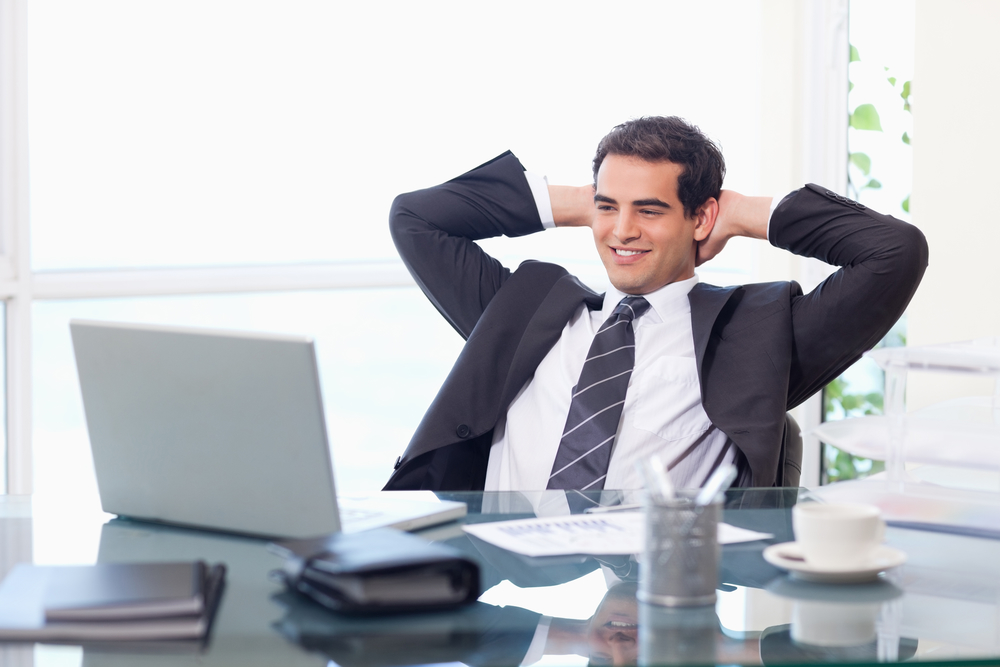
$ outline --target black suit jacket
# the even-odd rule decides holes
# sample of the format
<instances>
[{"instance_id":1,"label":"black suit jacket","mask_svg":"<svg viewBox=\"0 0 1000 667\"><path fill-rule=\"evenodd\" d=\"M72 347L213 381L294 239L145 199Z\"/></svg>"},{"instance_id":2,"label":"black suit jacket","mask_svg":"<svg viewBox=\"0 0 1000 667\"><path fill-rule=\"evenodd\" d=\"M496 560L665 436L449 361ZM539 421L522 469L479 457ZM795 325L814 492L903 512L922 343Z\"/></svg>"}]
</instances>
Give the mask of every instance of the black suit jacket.
<instances>
[{"instance_id":1,"label":"black suit jacket","mask_svg":"<svg viewBox=\"0 0 1000 667\"><path fill-rule=\"evenodd\" d=\"M842 267L808 295L793 281L720 288L700 283L689 293L695 349L704 409L712 422L735 442L744 474L740 478L755 486L773 486L777 477L780 444L786 411L807 399L876 344L900 316L918 286L927 263L927 244L918 229L811 184L783 199L772 215L768 239L776 246ZM603 299L558 265L528 260L512 273L473 242L480 238L531 234L543 228L519 161L508 152L442 185L396 197L390 213L390 227L398 251L421 289L467 342L446 381L425 416L384 489L482 490L495 425L561 334L566 323L584 303L599 309Z\"/></svg>"}]
</instances>

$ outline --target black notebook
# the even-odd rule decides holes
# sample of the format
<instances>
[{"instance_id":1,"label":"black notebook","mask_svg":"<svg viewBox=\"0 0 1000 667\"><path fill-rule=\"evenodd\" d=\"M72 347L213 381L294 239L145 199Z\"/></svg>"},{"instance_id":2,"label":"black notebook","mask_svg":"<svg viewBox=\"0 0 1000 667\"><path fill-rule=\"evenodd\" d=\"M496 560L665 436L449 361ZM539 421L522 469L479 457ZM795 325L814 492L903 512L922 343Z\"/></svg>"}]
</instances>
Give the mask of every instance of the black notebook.
<instances>
[{"instance_id":1,"label":"black notebook","mask_svg":"<svg viewBox=\"0 0 1000 667\"><path fill-rule=\"evenodd\" d=\"M450 608L475 601L479 595L479 566L459 551L445 545L432 543L398 530L386 528L351 534L340 533L318 539L285 541L272 544L272 550L287 559L284 575L289 587L336 611L366 613L413 611Z\"/></svg>"},{"instance_id":2,"label":"black notebook","mask_svg":"<svg viewBox=\"0 0 1000 667\"><path fill-rule=\"evenodd\" d=\"M0 641L59 641L66 642L158 640L167 639L198 639L207 636L224 584L225 565L211 566L199 561L178 563L126 563L85 566L36 566L24 563L14 567L0 586Z\"/></svg>"}]
</instances>

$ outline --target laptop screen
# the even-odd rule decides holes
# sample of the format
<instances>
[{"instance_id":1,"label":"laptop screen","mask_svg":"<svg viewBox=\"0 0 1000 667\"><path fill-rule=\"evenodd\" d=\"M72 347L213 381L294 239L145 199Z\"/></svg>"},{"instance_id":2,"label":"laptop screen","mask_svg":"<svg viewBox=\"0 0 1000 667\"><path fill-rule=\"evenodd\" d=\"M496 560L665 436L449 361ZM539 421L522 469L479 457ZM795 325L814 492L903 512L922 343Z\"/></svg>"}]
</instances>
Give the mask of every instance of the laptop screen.
<instances>
[{"instance_id":1,"label":"laptop screen","mask_svg":"<svg viewBox=\"0 0 1000 667\"><path fill-rule=\"evenodd\" d=\"M74 320L70 324L97 479L103 510L124 516L273 537L309 537L338 531L340 524L313 340L302 337Z\"/></svg>"}]
</instances>

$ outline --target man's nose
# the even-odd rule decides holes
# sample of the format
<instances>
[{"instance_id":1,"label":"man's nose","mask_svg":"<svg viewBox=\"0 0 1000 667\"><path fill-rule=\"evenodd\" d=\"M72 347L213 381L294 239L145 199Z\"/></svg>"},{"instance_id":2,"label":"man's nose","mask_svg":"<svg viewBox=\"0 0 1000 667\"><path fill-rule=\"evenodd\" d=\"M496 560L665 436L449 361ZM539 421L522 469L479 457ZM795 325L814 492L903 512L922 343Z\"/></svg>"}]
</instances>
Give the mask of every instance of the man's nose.
<instances>
[{"instance_id":1,"label":"man's nose","mask_svg":"<svg viewBox=\"0 0 1000 667\"><path fill-rule=\"evenodd\" d=\"M620 211L615 228L615 236L620 242L625 243L638 239L641 234L635 214L629 211Z\"/></svg>"},{"instance_id":2,"label":"man's nose","mask_svg":"<svg viewBox=\"0 0 1000 667\"><path fill-rule=\"evenodd\" d=\"M637 652L634 642L611 642L610 650L612 657L612 665L615 667L627 667L637 664Z\"/></svg>"}]
</instances>

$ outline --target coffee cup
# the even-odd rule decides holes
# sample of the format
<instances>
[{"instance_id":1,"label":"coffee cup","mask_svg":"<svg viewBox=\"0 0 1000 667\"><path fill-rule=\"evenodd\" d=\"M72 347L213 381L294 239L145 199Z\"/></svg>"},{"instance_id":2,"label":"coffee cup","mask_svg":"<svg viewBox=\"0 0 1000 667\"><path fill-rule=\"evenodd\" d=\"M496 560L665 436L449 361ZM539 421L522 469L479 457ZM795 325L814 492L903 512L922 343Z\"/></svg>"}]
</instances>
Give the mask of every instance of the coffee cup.
<instances>
[{"instance_id":1,"label":"coffee cup","mask_svg":"<svg viewBox=\"0 0 1000 667\"><path fill-rule=\"evenodd\" d=\"M882 606L881 603L861 603L796 600L793 602L790 632L791 638L796 644L821 647L838 647L861 646L875 641L877 637L877 620Z\"/></svg>"},{"instance_id":2,"label":"coffee cup","mask_svg":"<svg viewBox=\"0 0 1000 667\"><path fill-rule=\"evenodd\" d=\"M865 566L871 559L884 538L885 524L877 507L859 504L837 504L803 503L794 506L792 512L793 527L797 543L807 564L813 567L830 570L849 570Z\"/></svg>"}]
</instances>

